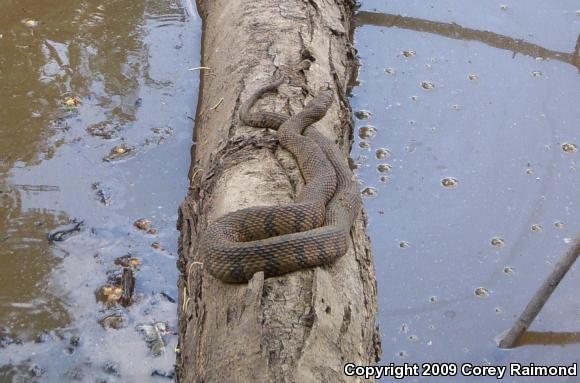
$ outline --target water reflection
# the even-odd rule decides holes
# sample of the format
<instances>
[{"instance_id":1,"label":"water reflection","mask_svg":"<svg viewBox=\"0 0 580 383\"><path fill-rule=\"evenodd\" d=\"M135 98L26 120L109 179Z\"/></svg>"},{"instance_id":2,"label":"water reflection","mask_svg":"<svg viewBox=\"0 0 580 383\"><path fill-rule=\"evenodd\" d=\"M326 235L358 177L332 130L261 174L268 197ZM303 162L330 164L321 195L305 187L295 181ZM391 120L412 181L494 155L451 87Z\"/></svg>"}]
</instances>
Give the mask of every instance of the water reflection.
<instances>
[{"instance_id":1,"label":"water reflection","mask_svg":"<svg viewBox=\"0 0 580 383\"><path fill-rule=\"evenodd\" d=\"M578 280L571 272L545 307L523 346L509 352L497 350L493 338L512 325L513 321L567 246L566 239L574 237L580 225L578 214L580 184L577 153L567 143L577 144L580 115L575 100L579 99L577 21L554 5L535 1L503 11L492 4L455 1L433 2L380 2L368 0L357 15L356 45L362 62L357 85L352 91L353 110L366 118L355 121L357 130L374 127L372 140L358 134L353 156L362 191L375 190L375 198L365 198L378 281L381 335L383 339L384 361L426 362L459 361L493 365L514 361L541 364L570 364L580 347L575 331L578 327ZM557 26L558 34L533 21L540 15L549 15L549 22ZM388 158L388 182L383 182L381 170ZM571 45L573 52L552 48ZM534 42L509 36L530 36Z\"/></svg>"},{"instance_id":2,"label":"water reflection","mask_svg":"<svg viewBox=\"0 0 580 383\"><path fill-rule=\"evenodd\" d=\"M0 185L1 212L0 217L0 259L2 263L0 270L0 323L10 328L13 335L24 340L34 337L41 331L48 330L68 325L69 317L66 309L58 297L53 294L48 287L50 271L60 264L62 254L54 254L47 241L46 232L69 220L66 214L43 209L23 209L21 191L15 188L9 189Z\"/></svg>"},{"instance_id":3,"label":"water reflection","mask_svg":"<svg viewBox=\"0 0 580 383\"><path fill-rule=\"evenodd\" d=\"M578 34L575 47L574 52L570 53L554 51L525 41L522 39L516 39L488 31L478 30L464 27L455 23L447 23L397 15L364 11L356 13L356 21L358 26L367 25L386 27L396 27L410 30L435 34L455 39L478 41L495 48L503 49L513 51L514 55L518 53L534 58L539 58L552 59L564 62L574 66L580 71L580 34Z\"/></svg>"},{"instance_id":4,"label":"water reflection","mask_svg":"<svg viewBox=\"0 0 580 383\"><path fill-rule=\"evenodd\" d=\"M5 0L0 18L0 142L0 368L0 381L52 381L120 379L124 381L147 381L153 369L171 371L176 337L167 335L164 358L152 358L143 337L134 329L136 324L163 321L175 328L176 267L176 212L187 187L187 173L196 80L187 69L197 64L196 31L180 1L63 1L56 3ZM95 300L95 292L113 277L118 268L114 259L129 254L139 259L135 303L127 308L105 306ZM75 219L85 221L84 229L62 242L49 243L46 233ZM125 145L136 149L132 156L108 163L102 160L115 147ZM140 233L131 223L142 216L153 221L155 233ZM103 328L98 321L116 315L123 319L115 326Z\"/></svg>"}]
</instances>

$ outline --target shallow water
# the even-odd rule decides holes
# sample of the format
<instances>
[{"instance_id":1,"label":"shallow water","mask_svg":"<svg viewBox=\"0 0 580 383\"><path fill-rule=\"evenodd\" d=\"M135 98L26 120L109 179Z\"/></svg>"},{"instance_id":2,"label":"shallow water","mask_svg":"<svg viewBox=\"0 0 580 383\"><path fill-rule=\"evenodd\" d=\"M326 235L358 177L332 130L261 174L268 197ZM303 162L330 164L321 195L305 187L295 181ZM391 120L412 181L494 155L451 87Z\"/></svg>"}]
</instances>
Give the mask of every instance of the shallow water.
<instances>
[{"instance_id":1,"label":"shallow water","mask_svg":"<svg viewBox=\"0 0 580 383\"><path fill-rule=\"evenodd\" d=\"M576 1L492 3L464 1L363 1L357 17L356 44L362 64L351 101L356 115L357 139L352 153L363 187L378 281L383 357L381 363L466 362L481 365L504 365L511 362L567 365L578 362L580 347L580 271L574 266L531 327L534 332L523 341L527 344L510 351L498 350L493 338L510 327L580 228L580 154L575 149L580 143L580 54L580 12ZM575 381L568 378L509 377L508 381ZM452 381L479 381L483 378L457 376ZM412 378L405 381L429 381L433 378Z\"/></svg>"},{"instance_id":2,"label":"shallow water","mask_svg":"<svg viewBox=\"0 0 580 383\"><path fill-rule=\"evenodd\" d=\"M173 371L177 307L168 297L177 299L176 208L185 196L198 73L187 70L199 63L199 21L190 4L173 1L128 2L108 1L64 1L54 3L31 1L5 1L0 16L0 234L0 382L21 381L148 381L153 370ZM109 307L96 300L95 291L107 283L108 274L121 270L113 260L128 253L141 261L136 273L135 303L128 307ZM159 322L168 322L171 329L167 335L164 355L152 358L142 335L134 327L139 324ZM49 242L46 234L73 220L84 221L83 229L62 242ZM97 321L115 312L125 316L123 329L104 329ZM124 144L133 149L129 155L109 162L103 160L113 148ZM139 217L148 219L157 232L145 233L132 225Z\"/></svg>"}]
</instances>

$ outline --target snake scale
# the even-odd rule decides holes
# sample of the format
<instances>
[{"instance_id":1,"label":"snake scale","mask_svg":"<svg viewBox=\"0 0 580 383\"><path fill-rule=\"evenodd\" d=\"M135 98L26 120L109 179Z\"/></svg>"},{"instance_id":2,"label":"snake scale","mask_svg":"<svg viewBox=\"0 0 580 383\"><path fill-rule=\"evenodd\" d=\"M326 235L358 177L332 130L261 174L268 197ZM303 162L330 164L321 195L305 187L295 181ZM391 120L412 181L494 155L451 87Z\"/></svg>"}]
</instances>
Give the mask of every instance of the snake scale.
<instances>
[{"instance_id":1,"label":"snake scale","mask_svg":"<svg viewBox=\"0 0 580 383\"><path fill-rule=\"evenodd\" d=\"M249 281L256 272L263 271L266 278L308 268L329 264L346 253L351 226L359 213L362 203L356 182L339 149L336 145L310 126L324 117L333 100L333 91L324 89L297 114L291 117L271 112L251 112L252 105L265 93L275 91L285 79L281 78L257 90L240 108L240 120L246 125L277 130L279 144L294 155L305 181L304 186L293 204L274 206L251 207L228 213L211 223L201 238L200 253L210 273L224 282L239 283Z\"/></svg>"}]
</instances>

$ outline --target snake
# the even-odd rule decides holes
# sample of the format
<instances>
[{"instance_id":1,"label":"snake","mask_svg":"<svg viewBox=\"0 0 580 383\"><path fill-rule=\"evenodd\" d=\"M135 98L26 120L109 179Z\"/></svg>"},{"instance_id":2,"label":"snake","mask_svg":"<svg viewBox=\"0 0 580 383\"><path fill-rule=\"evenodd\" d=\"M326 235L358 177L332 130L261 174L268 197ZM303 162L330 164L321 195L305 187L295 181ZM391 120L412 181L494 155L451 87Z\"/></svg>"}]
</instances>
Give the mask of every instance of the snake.
<instances>
[{"instance_id":1,"label":"snake","mask_svg":"<svg viewBox=\"0 0 580 383\"><path fill-rule=\"evenodd\" d=\"M240 107L239 120L246 125L260 128L277 130L279 144L294 156L305 182L294 203L271 206L257 206L242 209L225 214L208 225L200 240L199 250L209 272L214 277L227 283L243 283L249 281L255 273L263 271L265 278L283 275L295 271L331 264L347 252L351 228L362 207L362 203L357 183L338 146L311 126L324 117L332 103L334 92L330 89L323 89L298 113L291 117L268 111L251 112L252 105L266 93L276 91L285 79L280 78L256 90Z\"/></svg>"}]
</instances>

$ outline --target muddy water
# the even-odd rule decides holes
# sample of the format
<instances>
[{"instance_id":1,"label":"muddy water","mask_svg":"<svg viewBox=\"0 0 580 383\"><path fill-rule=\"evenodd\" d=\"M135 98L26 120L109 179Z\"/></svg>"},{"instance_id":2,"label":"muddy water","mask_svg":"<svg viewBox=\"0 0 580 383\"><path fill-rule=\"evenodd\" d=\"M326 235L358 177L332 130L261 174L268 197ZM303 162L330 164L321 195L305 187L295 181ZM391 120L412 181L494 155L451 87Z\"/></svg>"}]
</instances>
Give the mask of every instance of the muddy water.
<instances>
[{"instance_id":1,"label":"muddy water","mask_svg":"<svg viewBox=\"0 0 580 383\"><path fill-rule=\"evenodd\" d=\"M149 381L154 369L171 373L175 356L176 297L176 210L185 193L198 73L187 70L198 65L199 22L190 3L176 1L73 1L47 2L3 1L0 26L0 382L52 381ZM107 278L121 269L113 260L128 254L137 259L135 301L130 307L108 306L96 300L95 291L109 282ZM164 336L166 345L161 356L153 357L136 325L168 322L169 329ZM49 242L46 234L74 221L83 223L82 228L63 241ZM114 313L122 317L121 329L103 328L97 321ZM149 233L134 228L133 221L146 217L154 229ZM126 149L125 155L103 160L119 145Z\"/></svg>"},{"instance_id":2,"label":"muddy water","mask_svg":"<svg viewBox=\"0 0 580 383\"><path fill-rule=\"evenodd\" d=\"M482 365L506 364L512 362L566 365L577 362L580 351L580 269L574 267L540 314L523 346L507 352L495 348L494 337L509 327L580 228L580 125L580 12L577 1L531 2L416 1L363 1L357 18L356 43L362 65L351 102L357 114L358 137L353 152L364 191L378 280L383 363L466 362ZM545 381L540 378L514 377L509 382ZM551 378L550 382L571 382L578 378ZM452 381L482 381L457 375ZM432 377L407 380L432 381Z\"/></svg>"}]
</instances>

